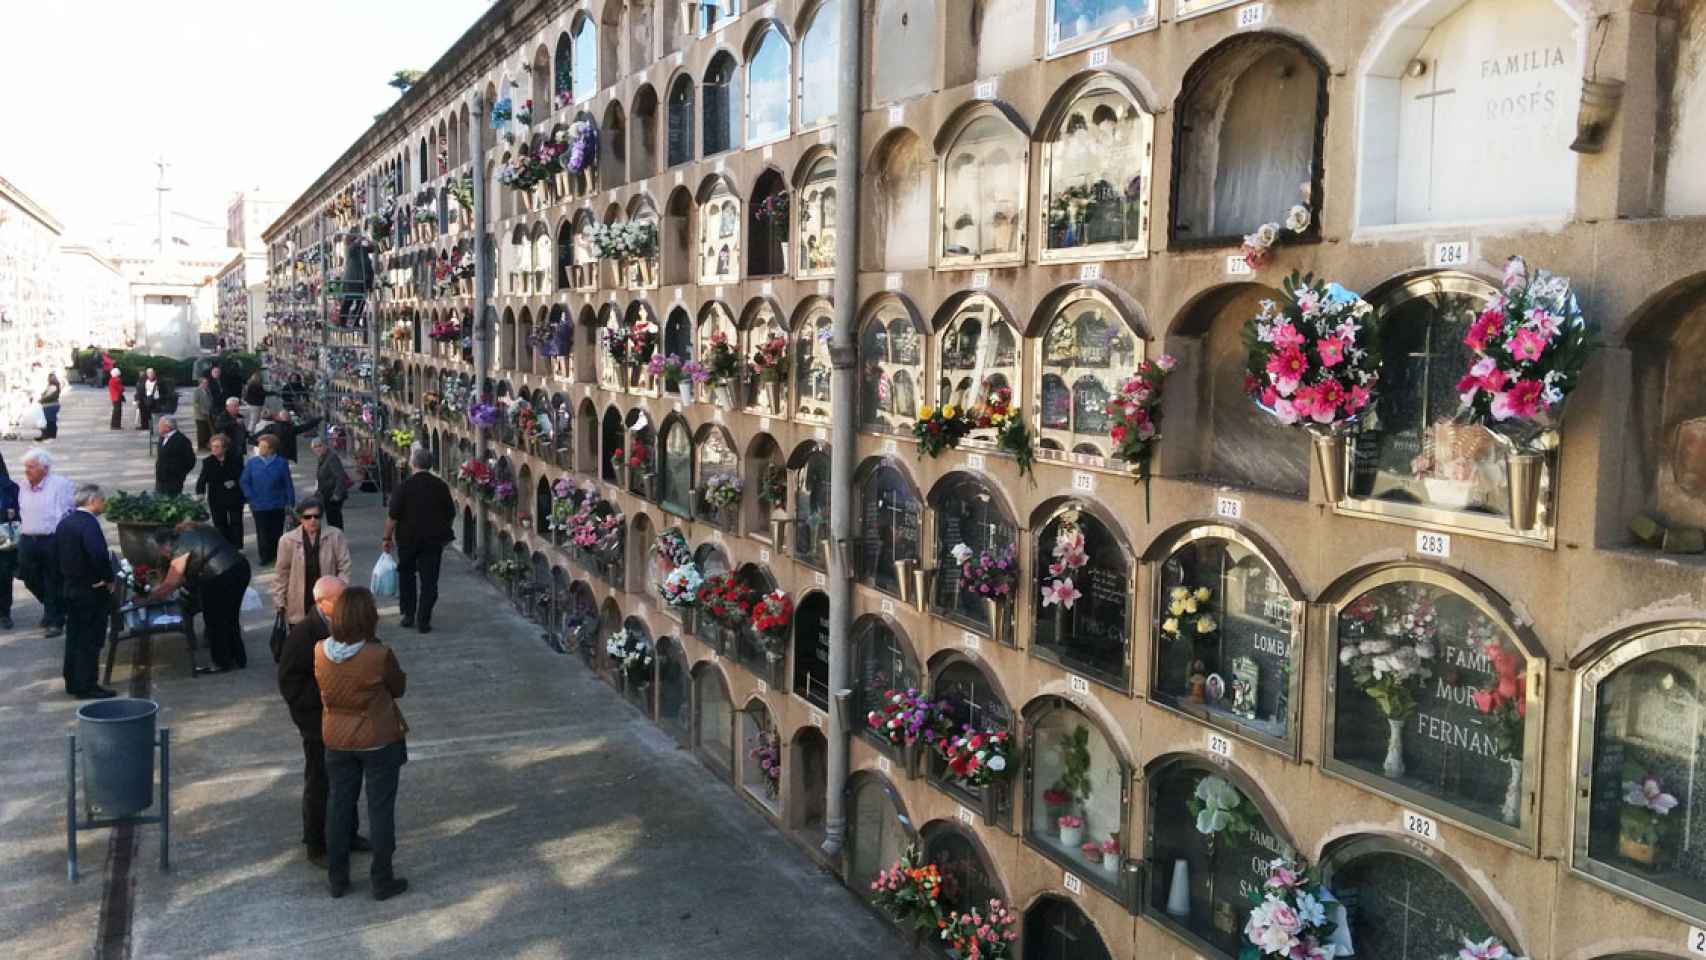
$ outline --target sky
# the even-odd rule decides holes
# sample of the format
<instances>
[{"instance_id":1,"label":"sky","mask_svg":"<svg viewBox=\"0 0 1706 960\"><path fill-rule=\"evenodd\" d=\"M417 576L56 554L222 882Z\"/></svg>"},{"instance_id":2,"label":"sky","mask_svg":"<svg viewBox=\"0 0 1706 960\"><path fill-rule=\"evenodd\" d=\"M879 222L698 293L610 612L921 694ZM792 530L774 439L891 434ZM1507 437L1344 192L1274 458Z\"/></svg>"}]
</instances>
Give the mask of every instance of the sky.
<instances>
[{"instance_id":1,"label":"sky","mask_svg":"<svg viewBox=\"0 0 1706 960\"><path fill-rule=\"evenodd\" d=\"M103 239L115 223L154 223L158 156L167 160L168 208L222 225L231 195L246 190L293 199L342 153L399 94L386 83L397 69L428 69L489 6L488 0L303 0L288 2L183 0L10 0L0 32L0 173L66 225L68 239Z\"/></svg>"}]
</instances>

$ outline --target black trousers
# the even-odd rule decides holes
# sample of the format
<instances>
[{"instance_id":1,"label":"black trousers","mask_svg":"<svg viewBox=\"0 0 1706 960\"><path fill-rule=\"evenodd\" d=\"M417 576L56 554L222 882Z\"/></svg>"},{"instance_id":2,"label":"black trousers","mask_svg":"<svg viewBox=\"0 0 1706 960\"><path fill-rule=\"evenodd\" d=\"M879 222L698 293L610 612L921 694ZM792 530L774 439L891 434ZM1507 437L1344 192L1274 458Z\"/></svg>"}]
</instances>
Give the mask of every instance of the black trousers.
<instances>
[{"instance_id":1,"label":"black trousers","mask_svg":"<svg viewBox=\"0 0 1706 960\"><path fill-rule=\"evenodd\" d=\"M322 500L326 524L341 530L344 526L343 517L344 502L327 499Z\"/></svg>"},{"instance_id":2,"label":"black trousers","mask_svg":"<svg viewBox=\"0 0 1706 960\"><path fill-rule=\"evenodd\" d=\"M438 598L438 587L444 544L428 544L422 545L398 546L399 599L400 611L404 617L411 617L419 624L430 624L433 609Z\"/></svg>"},{"instance_id":3,"label":"black trousers","mask_svg":"<svg viewBox=\"0 0 1706 960\"><path fill-rule=\"evenodd\" d=\"M112 612L111 595L108 590L77 586L67 591L66 597L63 674L66 693L77 696L93 692L97 686L99 657L106 638Z\"/></svg>"},{"instance_id":4,"label":"black trousers","mask_svg":"<svg viewBox=\"0 0 1706 960\"><path fill-rule=\"evenodd\" d=\"M347 884L350 873L350 847L357 827L357 801L364 782L367 798L370 839L373 855L369 876L375 884L392 880L395 845L395 803L401 766L407 762L406 744L400 740L377 750L359 751L325 750L325 762L330 782L326 830L330 881Z\"/></svg>"},{"instance_id":5,"label":"black trousers","mask_svg":"<svg viewBox=\"0 0 1706 960\"><path fill-rule=\"evenodd\" d=\"M244 506L241 502L227 506L218 505L210 502L209 507L212 525L239 551L243 550L244 540Z\"/></svg>"},{"instance_id":6,"label":"black trousers","mask_svg":"<svg viewBox=\"0 0 1706 960\"><path fill-rule=\"evenodd\" d=\"M136 429L142 430L149 428L149 422L152 418L154 404L147 400L139 401L138 408L138 421Z\"/></svg>"},{"instance_id":7,"label":"black trousers","mask_svg":"<svg viewBox=\"0 0 1706 960\"><path fill-rule=\"evenodd\" d=\"M123 400L112 402L111 421L110 428L114 430L122 429Z\"/></svg>"},{"instance_id":8,"label":"black trousers","mask_svg":"<svg viewBox=\"0 0 1706 960\"><path fill-rule=\"evenodd\" d=\"M199 586L206 639L211 659L216 667L225 668L246 666L247 658L239 619L242 597L251 580L251 571L246 558L240 558L237 564L217 576L202 580Z\"/></svg>"},{"instance_id":9,"label":"black trousers","mask_svg":"<svg viewBox=\"0 0 1706 960\"><path fill-rule=\"evenodd\" d=\"M197 449L203 451L208 451L212 432L211 421L204 419L195 419L195 425Z\"/></svg>"},{"instance_id":10,"label":"black trousers","mask_svg":"<svg viewBox=\"0 0 1706 960\"><path fill-rule=\"evenodd\" d=\"M15 547L8 550L0 551L0 616L10 616L13 601L13 581L17 571L18 561L18 552Z\"/></svg>"},{"instance_id":11,"label":"black trousers","mask_svg":"<svg viewBox=\"0 0 1706 960\"><path fill-rule=\"evenodd\" d=\"M302 805L303 825L303 842L311 851L322 852L327 851L327 816L330 793L324 742L318 736L319 731L311 738L305 735L302 742L304 754L304 785ZM352 810L351 815L352 833L359 833L359 815Z\"/></svg>"},{"instance_id":12,"label":"black trousers","mask_svg":"<svg viewBox=\"0 0 1706 960\"><path fill-rule=\"evenodd\" d=\"M53 534L41 535L25 535L20 539L19 552L20 574L27 587L44 606L43 624L50 627L63 626L66 622L60 574L55 547L56 540Z\"/></svg>"},{"instance_id":13,"label":"black trousers","mask_svg":"<svg viewBox=\"0 0 1706 960\"><path fill-rule=\"evenodd\" d=\"M258 555L262 565L271 565L276 559L278 542L284 531L285 510L281 508L266 510L251 509L255 524Z\"/></svg>"}]
</instances>

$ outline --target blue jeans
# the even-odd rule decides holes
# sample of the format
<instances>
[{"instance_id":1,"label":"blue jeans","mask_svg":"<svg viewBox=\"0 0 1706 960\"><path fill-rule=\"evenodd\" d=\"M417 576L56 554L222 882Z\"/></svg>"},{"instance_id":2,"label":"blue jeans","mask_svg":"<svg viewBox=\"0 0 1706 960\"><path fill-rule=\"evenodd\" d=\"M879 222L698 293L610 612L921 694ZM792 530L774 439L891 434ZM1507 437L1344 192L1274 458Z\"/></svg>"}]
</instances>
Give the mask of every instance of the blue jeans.
<instances>
[{"instance_id":1,"label":"blue jeans","mask_svg":"<svg viewBox=\"0 0 1706 960\"><path fill-rule=\"evenodd\" d=\"M43 439L53 438L57 436L58 422L57 424L61 404L53 403L42 406L46 423L41 435Z\"/></svg>"}]
</instances>

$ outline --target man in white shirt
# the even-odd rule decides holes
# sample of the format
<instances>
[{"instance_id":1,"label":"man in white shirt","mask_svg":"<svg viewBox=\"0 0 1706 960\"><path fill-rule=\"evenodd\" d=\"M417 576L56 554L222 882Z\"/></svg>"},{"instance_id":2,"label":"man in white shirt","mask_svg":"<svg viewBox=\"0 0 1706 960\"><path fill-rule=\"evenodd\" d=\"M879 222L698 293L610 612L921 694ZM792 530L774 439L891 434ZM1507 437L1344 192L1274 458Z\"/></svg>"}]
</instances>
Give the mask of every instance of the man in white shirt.
<instances>
[{"instance_id":1,"label":"man in white shirt","mask_svg":"<svg viewBox=\"0 0 1706 960\"><path fill-rule=\"evenodd\" d=\"M161 401L160 382L153 368L147 368L137 385L137 399L139 414L137 429L142 430L148 429L154 413Z\"/></svg>"},{"instance_id":2,"label":"man in white shirt","mask_svg":"<svg viewBox=\"0 0 1706 960\"><path fill-rule=\"evenodd\" d=\"M41 625L51 638L63 633L66 618L55 536L60 521L74 510L75 484L69 479L52 473L52 458L44 449L34 447L24 455L25 482L19 488L20 521L19 572L27 587L44 606L44 615Z\"/></svg>"}]
</instances>

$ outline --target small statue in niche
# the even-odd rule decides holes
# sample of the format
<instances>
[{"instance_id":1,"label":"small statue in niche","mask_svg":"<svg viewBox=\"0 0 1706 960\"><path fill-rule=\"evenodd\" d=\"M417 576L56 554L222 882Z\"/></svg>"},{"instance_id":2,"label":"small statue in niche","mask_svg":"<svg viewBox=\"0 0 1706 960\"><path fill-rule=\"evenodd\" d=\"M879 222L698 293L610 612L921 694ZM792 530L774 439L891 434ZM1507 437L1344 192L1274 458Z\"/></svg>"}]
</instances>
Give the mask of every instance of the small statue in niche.
<instances>
[{"instance_id":1,"label":"small statue in niche","mask_svg":"<svg viewBox=\"0 0 1706 960\"><path fill-rule=\"evenodd\" d=\"M1204 703L1206 698L1205 694L1207 679L1207 671L1204 662L1200 659L1194 659L1190 665L1189 671L1187 700L1192 703Z\"/></svg>"},{"instance_id":2,"label":"small statue in niche","mask_svg":"<svg viewBox=\"0 0 1706 960\"><path fill-rule=\"evenodd\" d=\"M1247 719L1255 719L1257 712L1257 688L1259 677L1259 669L1257 663L1250 657L1238 657L1233 660L1232 667L1233 680L1231 686L1231 712Z\"/></svg>"}]
</instances>

